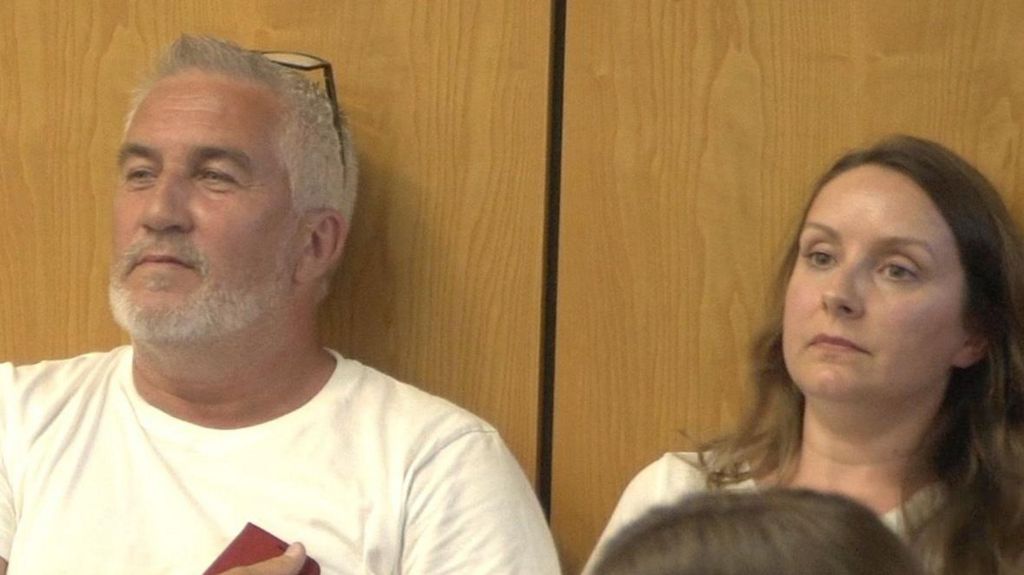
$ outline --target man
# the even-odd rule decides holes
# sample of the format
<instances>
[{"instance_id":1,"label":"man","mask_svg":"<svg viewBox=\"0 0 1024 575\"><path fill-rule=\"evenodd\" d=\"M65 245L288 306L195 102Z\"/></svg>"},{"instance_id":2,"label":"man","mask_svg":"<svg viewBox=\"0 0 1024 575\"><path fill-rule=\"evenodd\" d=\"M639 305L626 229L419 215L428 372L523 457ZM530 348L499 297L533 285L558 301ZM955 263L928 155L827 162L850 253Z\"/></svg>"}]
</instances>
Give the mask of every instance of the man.
<instances>
[{"instance_id":1,"label":"man","mask_svg":"<svg viewBox=\"0 0 1024 575\"><path fill-rule=\"evenodd\" d=\"M493 428L463 410L320 347L315 314L341 256L355 195L355 157L344 126L336 132L331 105L307 81L261 56L215 39L182 37L170 48L153 81L142 89L129 118L119 158L120 182L114 204L114 263L109 287L115 319L132 336L132 347L24 367L0 364L0 555L5 558L0 574L100 573L201 574L248 521L293 544L283 556L229 573L296 574L309 554L325 573L558 573L552 541L528 482Z\"/></svg>"}]
</instances>

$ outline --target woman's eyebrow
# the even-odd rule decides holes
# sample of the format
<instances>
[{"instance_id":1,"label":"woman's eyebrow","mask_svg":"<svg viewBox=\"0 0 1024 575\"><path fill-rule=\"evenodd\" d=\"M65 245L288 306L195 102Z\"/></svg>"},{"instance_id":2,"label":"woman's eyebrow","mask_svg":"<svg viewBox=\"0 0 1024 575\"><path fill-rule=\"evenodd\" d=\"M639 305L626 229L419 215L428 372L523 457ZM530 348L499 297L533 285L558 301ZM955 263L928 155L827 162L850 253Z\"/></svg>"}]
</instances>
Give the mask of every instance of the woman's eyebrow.
<instances>
[{"instance_id":1,"label":"woman's eyebrow","mask_svg":"<svg viewBox=\"0 0 1024 575\"><path fill-rule=\"evenodd\" d=\"M881 249L889 249L911 247L917 247L922 249L930 255L934 257L934 251L931 244L925 240L917 237L892 235L883 237L875 242ZM836 229L824 224L817 222L808 221L804 223L804 228L801 234L808 229L812 229L823 233L831 239L836 239L842 236Z\"/></svg>"},{"instance_id":2,"label":"woman's eyebrow","mask_svg":"<svg viewBox=\"0 0 1024 575\"><path fill-rule=\"evenodd\" d=\"M833 228L827 225L811 221L806 221L803 226L800 235L809 229L813 229L822 232L831 238L838 238L840 234Z\"/></svg>"},{"instance_id":3,"label":"woman's eyebrow","mask_svg":"<svg viewBox=\"0 0 1024 575\"><path fill-rule=\"evenodd\" d=\"M934 252L931 244L925 240L913 237L901 236L890 236L882 239L878 242L879 246L884 249L889 249L913 247L919 248L926 252L929 256L934 257Z\"/></svg>"}]
</instances>

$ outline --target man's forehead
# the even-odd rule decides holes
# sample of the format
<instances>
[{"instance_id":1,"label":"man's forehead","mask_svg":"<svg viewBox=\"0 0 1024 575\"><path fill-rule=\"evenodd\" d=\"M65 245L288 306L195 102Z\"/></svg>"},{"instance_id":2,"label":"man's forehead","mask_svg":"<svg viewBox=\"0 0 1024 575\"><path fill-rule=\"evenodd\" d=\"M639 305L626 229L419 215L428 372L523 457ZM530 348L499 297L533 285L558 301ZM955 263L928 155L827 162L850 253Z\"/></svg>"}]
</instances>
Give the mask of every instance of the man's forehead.
<instances>
[{"instance_id":1,"label":"man's forehead","mask_svg":"<svg viewBox=\"0 0 1024 575\"><path fill-rule=\"evenodd\" d=\"M126 151L138 157L142 147L158 149L170 146L191 148L202 147L227 150L248 150L255 153L257 147L275 146L283 119L282 106L275 95L266 87L251 82L222 75L189 70L160 80L153 85L132 116L125 132L122 160Z\"/></svg>"},{"instance_id":2,"label":"man's forehead","mask_svg":"<svg viewBox=\"0 0 1024 575\"><path fill-rule=\"evenodd\" d=\"M247 121L266 121L279 119L283 110L280 100L269 88L251 81L220 74L194 70L187 70L159 80L153 84L140 103L133 120L150 112L165 114L170 112L189 113L208 113L222 115L227 121L234 115L244 114Z\"/></svg>"},{"instance_id":3,"label":"man's forehead","mask_svg":"<svg viewBox=\"0 0 1024 575\"><path fill-rule=\"evenodd\" d=\"M192 89L209 86L219 90L261 91L272 97L270 88L254 80L231 75L223 72L211 71L194 68L187 68L156 80L151 87L151 91L161 86L174 86L179 87L186 86Z\"/></svg>"},{"instance_id":4,"label":"man's forehead","mask_svg":"<svg viewBox=\"0 0 1024 575\"><path fill-rule=\"evenodd\" d=\"M230 161L245 169L251 169L253 160L249 154L243 149L227 146L216 146L199 144L189 147L188 156L190 163L200 163L211 160L225 160ZM121 147L118 153L118 164L121 165L133 158L138 158L160 162L163 160L163 152L159 149L140 143L127 140Z\"/></svg>"}]
</instances>

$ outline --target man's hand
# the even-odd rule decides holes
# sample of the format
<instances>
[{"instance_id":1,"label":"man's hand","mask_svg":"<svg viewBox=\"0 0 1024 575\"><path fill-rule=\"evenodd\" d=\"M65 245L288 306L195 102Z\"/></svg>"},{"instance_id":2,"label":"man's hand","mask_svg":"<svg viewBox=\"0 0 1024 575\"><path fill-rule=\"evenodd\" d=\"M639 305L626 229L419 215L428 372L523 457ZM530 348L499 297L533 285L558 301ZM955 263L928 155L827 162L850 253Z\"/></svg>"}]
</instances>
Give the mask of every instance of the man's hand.
<instances>
[{"instance_id":1,"label":"man's hand","mask_svg":"<svg viewBox=\"0 0 1024 575\"><path fill-rule=\"evenodd\" d=\"M287 549L284 554L278 557L248 566L234 568L224 572L222 575L298 575L305 562L306 554L304 547L299 543L293 543Z\"/></svg>"}]
</instances>

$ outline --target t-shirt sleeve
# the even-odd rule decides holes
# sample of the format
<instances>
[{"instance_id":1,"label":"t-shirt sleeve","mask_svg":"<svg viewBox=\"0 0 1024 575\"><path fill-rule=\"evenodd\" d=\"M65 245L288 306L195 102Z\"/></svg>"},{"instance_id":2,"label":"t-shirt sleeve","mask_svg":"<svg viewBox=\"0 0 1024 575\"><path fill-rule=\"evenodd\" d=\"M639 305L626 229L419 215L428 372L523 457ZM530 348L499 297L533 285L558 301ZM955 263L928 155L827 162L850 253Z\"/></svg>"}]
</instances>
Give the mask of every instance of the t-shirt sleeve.
<instances>
[{"instance_id":1,"label":"t-shirt sleeve","mask_svg":"<svg viewBox=\"0 0 1024 575\"><path fill-rule=\"evenodd\" d=\"M0 558L8 560L13 542L16 520L14 511L12 491L7 476L6 465L3 461L3 457L0 457Z\"/></svg>"},{"instance_id":2,"label":"t-shirt sleeve","mask_svg":"<svg viewBox=\"0 0 1024 575\"><path fill-rule=\"evenodd\" d=\"M619 500L583 571L584 575L589 574L604 551L605 546L624 528L640 518L651 509L672 503L687 494L705 490L705 478L696 465L697 455L692 453L668 453L646 467L630 481Z\"/></svg>"},{"instance_id":3,"label":"t-shirt sleeve","mask_svg":"<svg viewBox=\"0 0 1024 575\"><path fill-rule=\"evenodd\" d=\"M531 486L497 432L492 430L473 430L462 433L437 449L411 471L404 527L401 572L405 575L437 575L461 573L517 574L542 575L561 573L551 534Z\"/></svg>"},{"instance_id":4,"label":"t-shirt sleeve","mask_svg":"<svg viewBox=\"0 0 1024 575\"><path fill-rule=\"evenodd\" d=\"M13 501L13 495L8 473L8 460L10 456L12 439L9 432L10 414L12 407L10 397L14 383L15 370L10 363L2 363L0 367L0 556L5 560L9 559L16 525L16 519Z\"/></svg>"}]
</instances>

